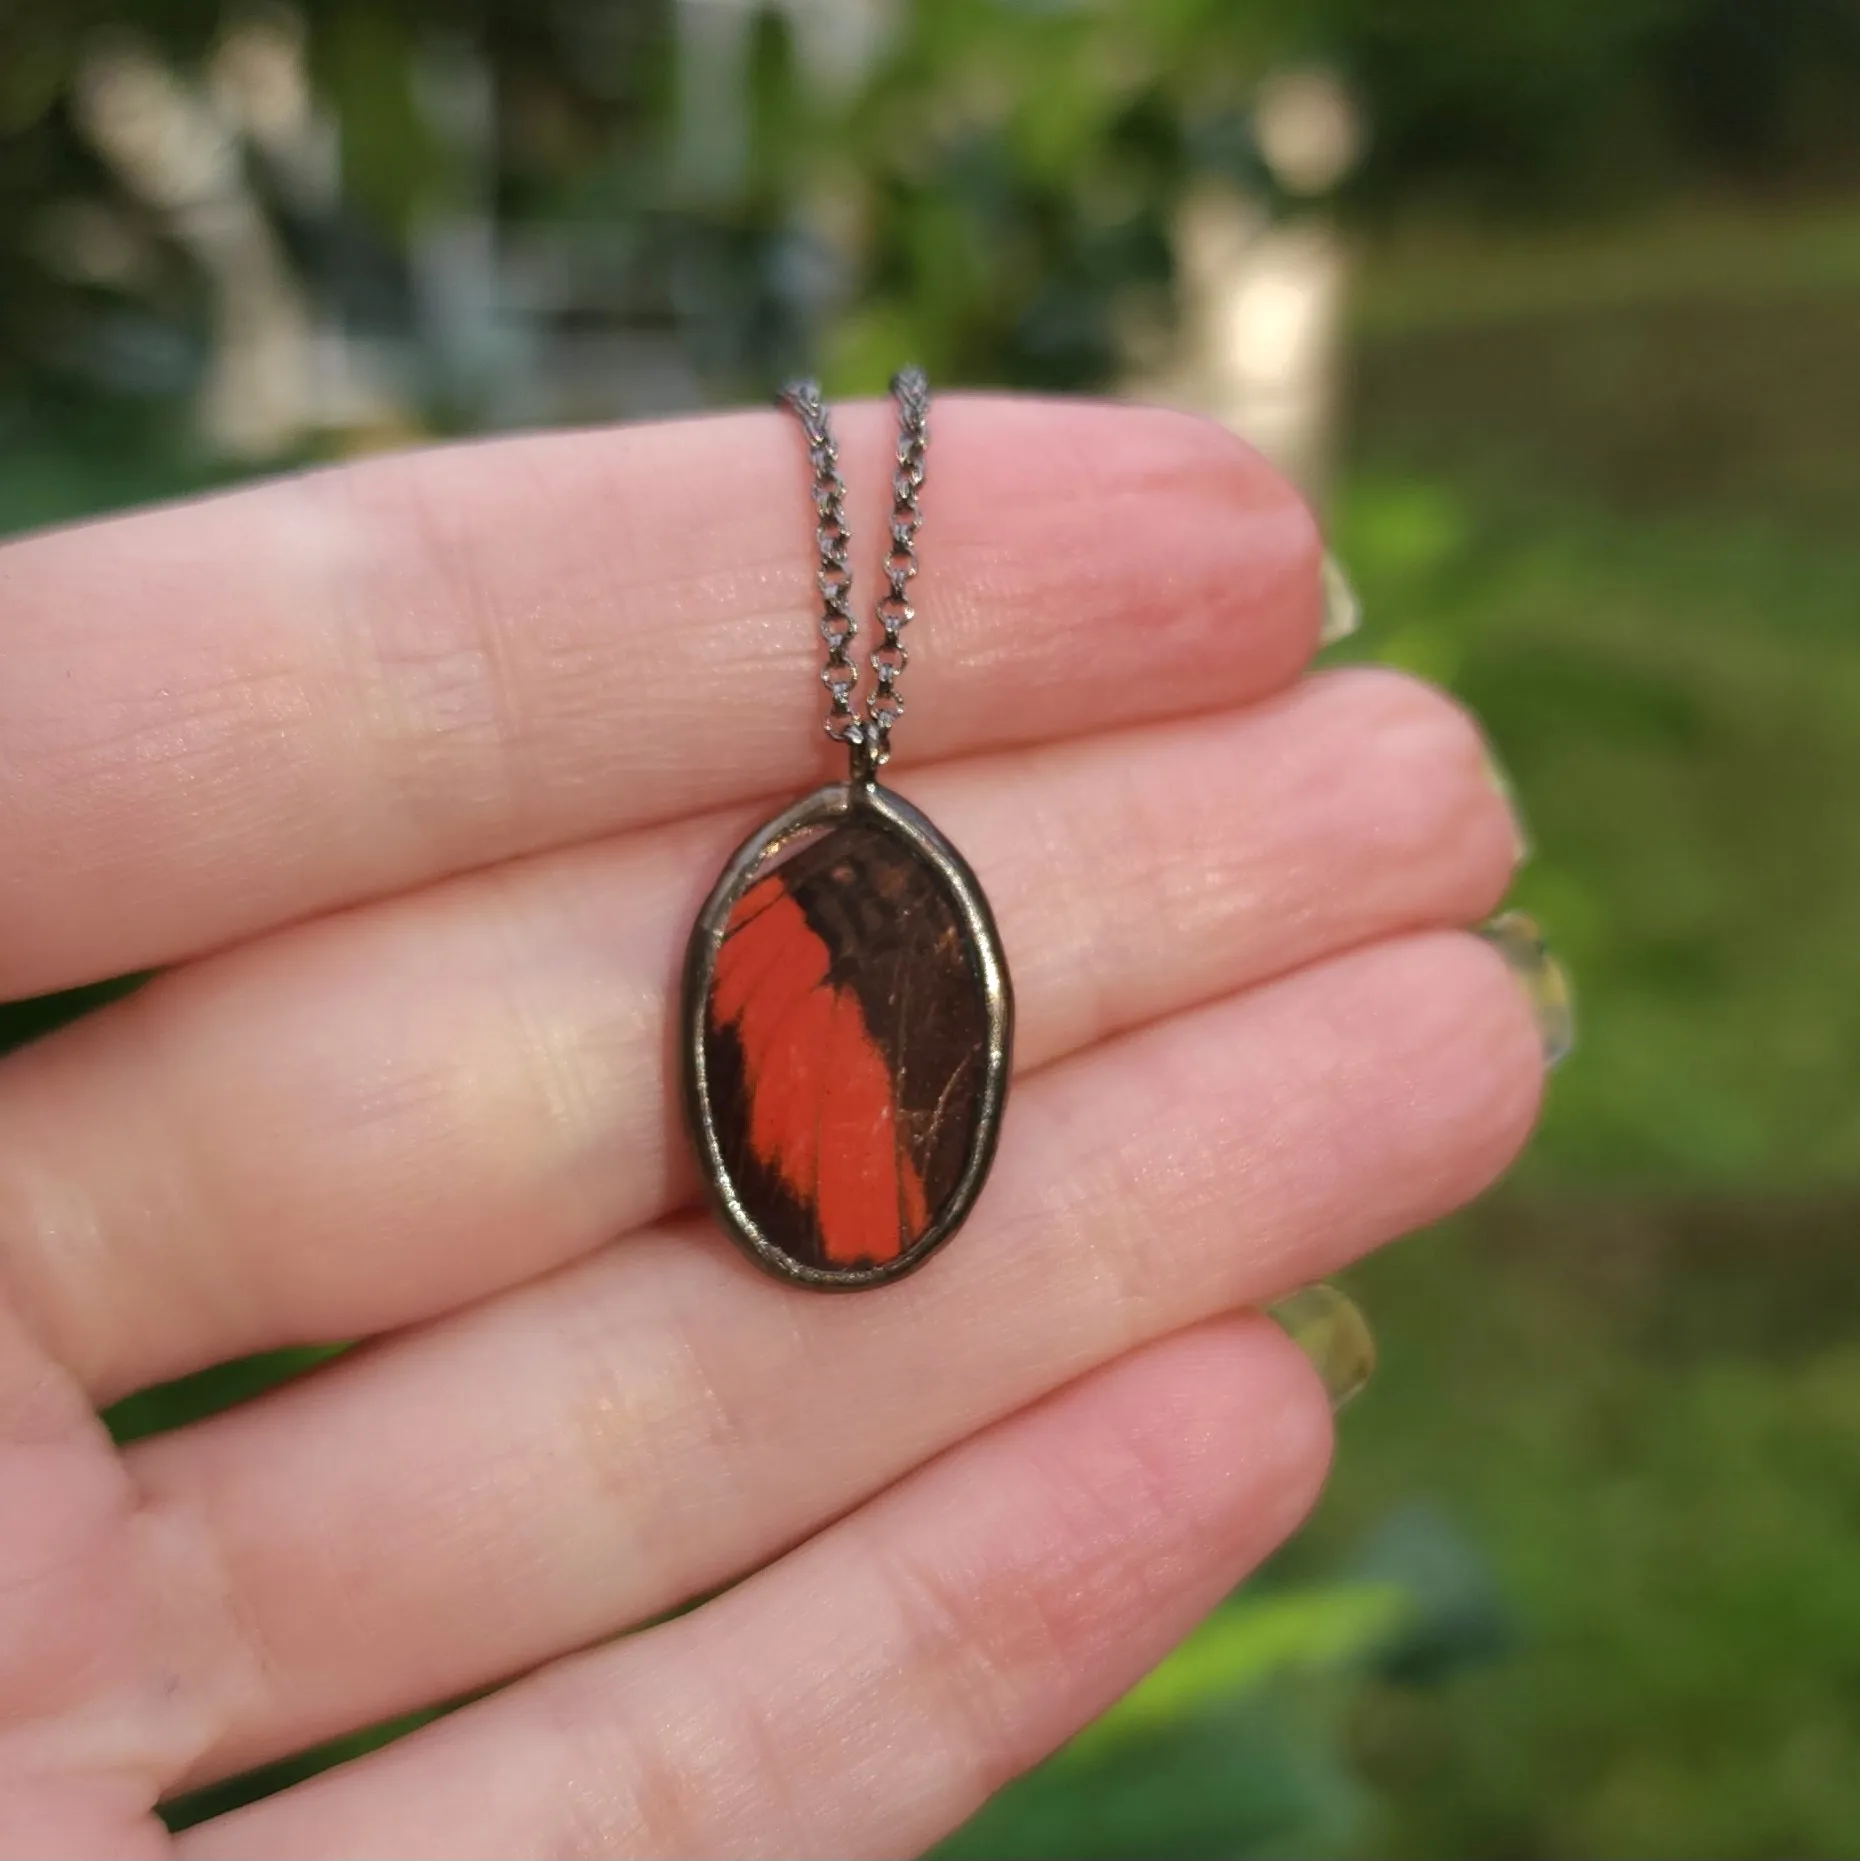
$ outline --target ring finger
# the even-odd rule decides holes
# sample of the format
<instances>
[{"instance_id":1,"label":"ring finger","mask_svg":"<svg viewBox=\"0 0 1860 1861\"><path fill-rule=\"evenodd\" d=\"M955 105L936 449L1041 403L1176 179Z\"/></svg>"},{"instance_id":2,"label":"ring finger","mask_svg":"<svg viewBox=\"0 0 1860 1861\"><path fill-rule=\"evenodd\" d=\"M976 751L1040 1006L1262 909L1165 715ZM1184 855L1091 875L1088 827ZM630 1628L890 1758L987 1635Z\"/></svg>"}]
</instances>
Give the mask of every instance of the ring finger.
<instances>
[{"instance_id":1,"label":"ring finger","mask_svg":"<svg viewBox=\"0 0 1860 1861\"><path fill-rule=\"evenodd\" d=\"M1380 943L1095 1048L1029 1080L1014 1108L997 1175L960 1249L908 1284L852 1301L775 1288L699 1225L646 1233L546 1280L355 1356L262 1401L133 1451L131 1473L185 1541L204 1546L198 1574L237 1635L201 1635L170 1651L178 1705L219 1712L222 1730L191 1773L197 1782L353 1725L481 1686L666 1609L763 1562L952 1442L1135 1344L1314 1276L1475 1194L1516 1151L1536 1106L1541 1058L1532 1018L1498 955L1472 936L1439 933Z\"/></svg>"}]
</instances>

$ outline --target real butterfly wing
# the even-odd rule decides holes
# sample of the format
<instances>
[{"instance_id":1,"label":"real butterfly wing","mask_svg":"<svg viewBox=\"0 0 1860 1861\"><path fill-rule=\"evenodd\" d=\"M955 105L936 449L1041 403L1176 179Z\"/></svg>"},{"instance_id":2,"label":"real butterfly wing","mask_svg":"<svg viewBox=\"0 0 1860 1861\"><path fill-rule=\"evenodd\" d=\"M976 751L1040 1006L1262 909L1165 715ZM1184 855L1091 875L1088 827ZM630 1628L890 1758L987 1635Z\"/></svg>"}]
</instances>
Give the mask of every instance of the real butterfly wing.
<instances>
[{"instance_id":1,"label":"real butterfly wing","mask_svg":"<svg viewBox=\"0 0 1860 1861\"><path fill-rule=\"evenodd\" d=\"M895 1260L922 1236L957 1185L970 1142L987 1038L986 1006L956 909L937 871L906 842L881 828L853 820L823 833L746 891L729 915L706 1015L707 1070L721 1150L739 1194L769 1241L798 1261L828 1268L852 1268Z\"/></svg>"}]
</instances>

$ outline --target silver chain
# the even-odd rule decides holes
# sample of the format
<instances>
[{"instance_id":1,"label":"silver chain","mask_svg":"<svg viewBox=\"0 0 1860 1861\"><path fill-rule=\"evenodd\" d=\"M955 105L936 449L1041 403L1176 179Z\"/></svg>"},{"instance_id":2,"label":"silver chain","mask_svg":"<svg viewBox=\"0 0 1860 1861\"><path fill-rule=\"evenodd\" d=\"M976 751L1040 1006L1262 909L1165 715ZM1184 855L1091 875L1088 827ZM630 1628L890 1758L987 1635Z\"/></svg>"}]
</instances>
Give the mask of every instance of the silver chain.
<instances>
[{"instance_id":1,"label":"silver chain","mask_svg":"<svg viewBox=\"0 0 1860 1861\"><path fill-rule=\"evenodd\" d=\"M899 420L887 554L883 566L887 587L874 606L882 637L868 655L875 679L861 715L854 698L860 677L848 651L858 628L851 607L850 537L845 518L845 485L826 404L817 381L806 379L789 384L779 397L799 418L807 440L817 518L818 586L823 605L819 628L828 653L820 677L829 691L826 734L850 747L856 775L870 776L890 758L890 734L905 707L897 686L909 660L900 634L915 615L907 594L918 567L916 540L921 521L920 495L926 476L928 381L921 368L900 370L891 383Z\"/></svg>"}]
</instances>

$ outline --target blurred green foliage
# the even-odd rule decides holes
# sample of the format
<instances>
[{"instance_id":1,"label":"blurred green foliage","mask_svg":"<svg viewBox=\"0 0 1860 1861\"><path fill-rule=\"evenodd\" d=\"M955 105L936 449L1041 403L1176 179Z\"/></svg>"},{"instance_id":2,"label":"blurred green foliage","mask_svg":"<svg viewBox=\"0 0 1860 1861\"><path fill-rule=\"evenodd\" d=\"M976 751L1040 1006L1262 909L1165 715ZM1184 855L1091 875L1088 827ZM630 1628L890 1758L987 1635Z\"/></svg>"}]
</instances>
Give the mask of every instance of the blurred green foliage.
<instances>
[{"instance_id":1,"label":"blurred green foliage","mask_svg":"<svg viewBox=\"0 0 1860 1861\"><path fill-rule=\"evenodd\" d=\"M1456 495L1443 484L1366 477L1349 487L1337 528L1383 597L1386 656L1452 684L1479 713L1517 774L1540 855L1519 881L1517 899L1549 923L1583 986L1583 1065L1557 1094L1526 1180L1807 1191L1850 1180L1860 1137L1853 1071L1860 1034L1860 823L1837 797L1851 790L1860 695L1860 632L1851 624L1860 550L1755 524L1626 519L1596 510Z\"/></svg>"},{"instance_id":2,"label":"blurred green foliage","mask_svg":"<svg viewBox=\"0 0 1860 1861\"><path fill-rule=\"evenodd\" d=\"M1860 287L1844 263L1801 262L1844 245L1831 223L1763 228L1708 219L1647 229L1680 286L1641 276L1621 244L1547 236L1492 253L1468 242L1390 261L1364 279L1351 452L1331 524L1368 616L1354 655L1389 660L1449 683L1481 716L1522 797L1535 849L1515 896L1541 917L1578 980L1581 1046L1553 1085L1541 1136L1507 1187L1474 1212L1369 1262L1349 1277L1384 1346L1379 1378L1347 1417L1331 1494L1269 1581L1292 1585L1382 1569L1472 1630L1429 1637L1421 1659L1370 1658L1328 1676L1349 1704L1315 1722L1281 1683L1249 1696L1256 1718L1191 1792L1159 1791L1135 1854L1844 1856L1860 1841L1860 1359L1855 1221L1860 1212L1860 551L1843 516L1860 361L1854 330ZM1303 1743L1278 1773L1324 1779L1259 1846L1245 1806L1288 1804L1285 1792L1246 1784L1212 1847L1201 1816L1254 1754L1285 1736L1286 1713ZM1059 1840L1031 1785L1021 1823L1011 1793L985 1819L993 1853L1059 1856L1117 1780L1073 1773L1074 1822ZM1378 1564L1378 1545L1420 1505L1434 1550ZM1701 458L1662 430L1667 409L1713 431ZM1489 301L1469 323L1466 283ZM1185 1744L1210 1735L1190 1711Z\"/></svg>"},{"instance_id":3,"label":"blurred green foliage","mask_svg":"<svg viewBox=\"0 0 1860 1861\"><path fill-rule=\"evenodd\" d=\"M1083 1830L1124 1829L1117 1767L1053 1769L984 1817L974 1853L1846 1854L1860 1834L1854 1704L1860 1681L1860 1586L1850 1554L1860 1516L1860 1356L1851 1326L1860 1284L1852 1241L1860 1090L1860 628L1860 552L1842 521L1860 357L1851 335L1860 292L1847 265L1800 261L1844 246L1838 228L1704 224L1649 233L1687 282L1721 268L1715 288L1622 288L1623 254L1539 239L1534 263L1555 289L1505 286L1506 253L1483 281L1498 302L1469 329L1460 286L1483 270L1478 247L1442 255L1436 316L1411 263L1366 280L1354 454L1332 524L1371 621L1359 651L1446 681L1477 709L1523 795L1536 850L1516 895L1545 920L1581 983L1583 1047L1553 1088L1544 1133L1509 1187L1480 1211L1365 1266L1353 1277L1386 1346L1379 1383L1348 1419L1332 1497L1274 1580L1334 1574L1424 1494L1476 1557L1447 1575L1445 1596L1501 1598L1504 1630L1421 1661L1380 1659L1345 1668L1353 1705L1315 1725L1290 1693L1237 1674L1221 1708L1185 1711L1179 1748L1203 1750L1200 1787L1147 1796L1142 1838L1084 1847ZM1696 458L1664 428L1667 409L1713 436ZM1332 1739L1355 1757L1354 1774L1316 1761ZM1260 1750L1274 1750L1273 1787L1248 1776ZM1302 1760L1276 1753L1290 1717Z\"/></svg>"},{"instance_id":4,"label":"blurred green foliage","mask_svg":"<svg viewBox=\"0 0 1860 1861\"><path fill-rule=\"evenodd\" d=\"M820 344L840 386L871 386L908 352L949 378L1073 386L1110 377L1131 319L1168 313L1170 205L1198 178L1265 187L1246 121L1250 85L1273 63L1323 56L1350 75L1375 126L1366 161L1335 206L1362 242L1343 473L1330 519L1368 617L1353 649L1445 680L1480 713L1522 796L1536 851L1517 888L1577 975L1582 1048L1554 1085L1542 1138L1509 1185L1475 1212L1364 1265L1352 1278L1384 1345L1381 1377L1346 1419L1334 1489L1304 1537L1145 1686L948 1844L949 1855L1850 1855L1860 1844L1860 1351L1853 1342L1860 1068L1860 553L1850 522L1860 480L1860 215L1779 201L1860 176L1860 25L1816 0L1535 0L1077 6L953 0L917 10L870 84L830 110L801 108L786 36L770 28L756 46L749 175L729 199L679 200L667 177L666 9L483 5L475 17L511 117L498 208L514 220L613 225L656 277L719 393L759 379L800 338L774 277L799 200L861 230ZM209 0L0 14L0 424L0 530L216 483L226 468L190 449L174 398L79 385L47 334L118 314L106 293L71 295L38 264L34 215L65 191L102 186L61 101L75 51L99 20L123 20L197 52L221 17ZM457 16L438 6L331 0L308 7L319 77L338 104L360 230L387 252L447 184L409 104L409 48ZM305 1365L297 1358L218 1371L118 1409L124 1435L177 1423ZM89 997L3 1011L14 1038L36 1033ZM198 315L176 271L156 300L176 328Z\"/></svg>"},{"instance_id":5,"label":"blurred green foliage","mask_svg":"<svg viewBox=\"0 0 1860 1861\"><path fill-rule=\"evenodd\" d=\"M1475 1214L1362 1269L1355 1280L1385 1340L1384 1375L1355 1417L1332 1505L1298 1554L1318 1571L1391 1507L1429 1493L1486 1552L1515 1619L1519 1645L1428 1690L1375 1688L1361 1701L1353 1739L1368 1778L1385 1787L1368 1852L1387 1854L1847 1854L1860 1834L1855 1698L1860 1679L1860 1590L1850 1552L1860 1512L1860 1360L1851 1328L1860 1282L1852 1241L1860 1048L1860 860L1853 840L1860 712L1860 550L1805 512L1762 507L1764 409L1754 408L1744 451L1752 490L1741 516L1663 498L1656 482L1624 513L1567 484L1494 483L1469 435L1462 477L1405 482L1370 470L1350 488L1341 517L1394 656L1446 675L1486 721L1524 796L1538 851L1517 892L1547 922L1580 982L1582 1050L1553 1088L1543 1135L1507 1189ZM1771 315L1757 309L1742 340L1761 342Z\"/></svg>"},{"instance_id":6,"label":"blurred green foliage","mask_svg":"<svg viewBox=\"0 0 1860 1861\"><path fill-rule=\"evenodd\" d=\"M1178 1856L1269 1856L1307 1845L1317 1833L1343 1839L1354 1821L1361 1792L1338 1758L1335 1728L1351 1681L1415 1633L1413 1600L1398 1583L1361 1581L1329 1588L1272 1592L1228 1603L1188 1644L1041 1770L1008 1792L936 1852L948 1861L1031 1853L1094 1861L1165 1852Z\"/></svg>"},{"instance_id":7,"label":"blurred green foliage","mask_svg":"<svg viewBox=\"0 0 1860 1861\"><path fill-rule=\"evenodd\" d=\"M457 188L414 70L418 54L469 36L495 73L499 212L582 230L631 256L623 297L675 322L716 389L761 389L815 339L837 383L881 385L898 353L918 353L939 377L1076 388L1115 372L1124 334L1165 310L1171 278L1167 214L1188 185L1219 180L1275 194L1251 137L1249 102L1264 72L1315 59L1346 77L1374 129L1337 205L1363 224L1469 209L1493 218L1624 211L1705 187L1823 188L1860 179L1860 12L1820 0L1555 0L1043 0L949 0L900 8L900 25L866 81L840 96L797 69L791 38L770 13L750 76L748 162L727 186L693 190L679 169L671 0L301 0L319 89L335 109L347 189L340 225L294 228L296 252L323 292L389 318L410 316L405 240ZM196 72L225 20L241 11L218 0L73 0L59 7L0 7L0 416L28 405L56 426L99 350L117 355L108 392L151 370L149 330L108 288L59 276L46 259L46 207L96 193L103 176L73 117L72 80L100 32L132 31ZM128 217L154 268L164 334L186 333L200 367L208 310L164 233L140 210ZM429 414L468 420L435 389ZM816 329L819 288L834 299L827 329Z\"/></svg>"}]
</instances>

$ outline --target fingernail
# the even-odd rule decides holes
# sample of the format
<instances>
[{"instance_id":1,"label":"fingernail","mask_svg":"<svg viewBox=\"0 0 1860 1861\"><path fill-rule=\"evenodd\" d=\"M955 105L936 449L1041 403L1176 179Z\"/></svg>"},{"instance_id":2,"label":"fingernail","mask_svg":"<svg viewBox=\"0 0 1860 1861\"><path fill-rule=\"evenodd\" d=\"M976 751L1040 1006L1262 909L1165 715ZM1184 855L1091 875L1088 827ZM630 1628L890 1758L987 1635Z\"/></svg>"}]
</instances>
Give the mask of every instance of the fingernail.
<instances>
[{"instance_id":1,"label":"fingernail","mask_svg":"<svg viewBox=\"0 0 1860 1861\"><path fill-rule=\"evenodd\" d=\"M1334 1285L1320 1282L1297 1291L1265 1307L1267 1313L1313 1363L1329 1396L1333 1410L1341 1410L1368 1382L1376 1365L1376 1346L1367 1321L1354 1300Z\"/></svg>"},{"instance_id":2,"label":"fingernail","mask_svg":"<svg viewBox=\"0 0 1860 1861\"><path fill-rule=\"evenodd\" d=\"M1333 554L1325 551L1321 565L1322 608L1320 630L1320 645L1327 647L1353 635L1359 628L1361 620L1360 602L1344 570Z\"/></svg>"},{"instance_id":3,"label":"fingernail","mask_svg":"<svg viewBox=\"0 0 1860 1861\"><path fill-rule=\"evenodd\" d=\"M1513 835L1515 863L1521 865L1530 859L1533 849L1530 833L1511 778L1487 741L1483 746L1485 775L1489 784L1501 799L1508 813Z\"/></svg>"},{"instance_id":4,"label":"fingernail","mask_svg":"<svg viewBox=\"0 0 1860 1861\"><path fill-rule=\"evenodd\" d=\"M1542 1040L1545 1065L1553 1068L1568 1056L1575 1043L1573 996L1567 972L1549 950L1536 921L1525 912L1508 911L1490 920L1479 933L1496 948L1519 980L1530 1003Z\"/></svg>"}]
</instances>

